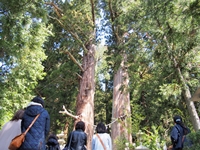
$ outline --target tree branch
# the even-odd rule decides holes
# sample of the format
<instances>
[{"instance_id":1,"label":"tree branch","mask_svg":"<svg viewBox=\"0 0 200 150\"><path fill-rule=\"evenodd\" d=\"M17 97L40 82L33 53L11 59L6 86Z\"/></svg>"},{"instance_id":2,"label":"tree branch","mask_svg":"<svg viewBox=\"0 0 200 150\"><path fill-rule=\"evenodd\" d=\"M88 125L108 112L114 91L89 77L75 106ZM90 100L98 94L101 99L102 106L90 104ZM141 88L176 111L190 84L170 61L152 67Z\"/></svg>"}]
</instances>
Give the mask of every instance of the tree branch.
<instances>
[{"instance_id":1,"label":"tree branch","mask_svg":"<svg viewBox=\"0 0 200 150\"><path fill-rule=\"evenodd\" d=\"M62 22L58 19L54 17L50 16L49 17L51 18L57 21L58 21L59 24L67 31L81 44L85 52L87 52L88 51L84 44L83 43L79 38L77 34L70 31L71 27L70 29L70 26L66 25L68 27L66 28ZM68 29L67 30L67 28L68 28Z\"/></svg>"},{"instance_id":2,"label":"tree branch","mask_svg":"<svg viewBox=\"0 0 200 150\"><path fill-rule=\"evenodd\" d=\"M63 11L56 5L52 2L45 2L46 5L50 5L53 6L54 9L59 18L61 18L63 15Z\"/></svg>"},{"instance_id":3,"label":"tree branch","mask_svg":"<svg viewBox=\"0 0 200 150\"><path fill-rule=\"evenodd\" d=\"M64 111L59 111L59 113L66 114L71 117L75 119L79 119L80 117L81 116L76 116L72 114L67 111L64 105L63 106Z\"/></svg>"},{"instance_id":4,"label":"tree branch","mask_svg":"<svg viewBox=\"0 0 200 150\"><path fill-rule=\"evenodd\" d=\"M73 62L78 65L78 67L82 70L80 71L84 72L84 70L81 65L77 62L73 55L67 50L64 52L67 53Z\"/></svg>"},{"instance_id":5,"label":"tree branch","mask_svg":"<svg viewBox=\"0 0 200 150\"><path fill-rule=\"evenodd\" d=\"M92 14L93 25L95 25L95 19L94 6L94 1L92 0L90 0L91 4L91 8Z\"/></svg>"},{"instance_id":6,"label":"tree branch","mask_svg":"<svg viewBox=\"0 0 200 150\"><path fill-rule=\"evenodd\" d=\"M117 35L118 29L118 27L114 28L113 22L114 24L115 18L114 13L112 7L112 2L111 1L113 0L109 0L108 5L109 3L109 7L111 19L112 25L112 29L118 43L120 41L119 38L118 33Z\"/></svg>"},{"instance_id":7,"label":"tree branch","mask_svg":"<svg viewBox=\"0 0 200 150\"><path fill-rule=\"evenodd\" d=\"M76 74L81 80L82 78L82 76L77 73Z\"/></svg>"}]
</instances>

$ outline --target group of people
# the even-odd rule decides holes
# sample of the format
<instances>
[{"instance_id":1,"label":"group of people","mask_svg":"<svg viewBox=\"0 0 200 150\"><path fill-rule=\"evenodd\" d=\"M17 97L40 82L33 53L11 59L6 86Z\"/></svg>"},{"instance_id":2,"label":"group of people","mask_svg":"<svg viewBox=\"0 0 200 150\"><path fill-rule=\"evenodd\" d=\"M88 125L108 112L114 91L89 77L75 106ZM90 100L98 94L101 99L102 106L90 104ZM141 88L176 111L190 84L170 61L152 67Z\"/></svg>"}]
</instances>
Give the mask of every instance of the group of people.
<instances>
[{"instance_id":1,"label":"group of people","mask_svg":"<svg viewBox=\"0 0 200 150\"><path fill-rule=\"evenodd\" d=\"M32 100L25 109L18 110L14 115L11 120L4 125L0 132L0 150L8 150L9 145L12 139L16 136L26 131L29 126L36 117L39 116L31 127L27 133L24 141L18 150L60 150L60 146L58 142L58 139L56 135L50 135L46 142L46 139L49 133L50 127L50 117L48 111L44 107L44 100L40 97L36 96ZM63 150L86 150L87 142L87 135L85 132L85 123L82 121L78 121L75 126L75 130L70 133L67 140L67 144ZM183 144L188 139L184 136L191 131L184 125L180 116L176 116L173 118L175 124L172 130L170 135L172 143L172 150L182 150ZM92 150L112 150L112 141L110 136L107 132L106 126L102 123L99 123L96 128L96 134L93 135L92 142Z\"/></svg>"},{"instance_id":2,"label":"group of people","mask_svg":"<svg viewBox=\"0 0 200 150\"><path fill-rule=\"evenodd\" d=\"M32 122L36 117L36 120L30 128L27 133L24 141L18 150L60 150L60 146L58 142L58 139L56 135L52 134L48 136L50 129L50 117L48 111L44 107L44 101L41 97L35 96L31 101L25 109L18 110L14 115L11 120L4 125L0 131L0 150L8 150L9 145L13 138L27 130ZM82 121L78 121L75 126L75 130L70 133L67 140L67 144L65 146L64 150L86 150L87 142L87 135L85 132L85 123ZM92 141L92 150L112 150L112 143L110 135L107 133L106 126L102 123L98 123L96 130L96 134L94 134Z\"/></svg>"},{"instance_id":3,"label":"group of people","mask_svg":"<svg viewBox=\"0 0 200 150\"><path fill-rule=\"evenodd\" d=\"M83 131L85 131L85 123L82 121L78 121L75 127L75 131L73 131L69 134L66 146L65 146L64 150L86 150L87 140L87 134ZM97 127L96 128L96 134L93 135L92 142L92 150L112 150L112 143L110 135L107 132L106 126L102 123L98 123Z\"/></svg>"},{"instance_id":4,"label":"group of people","mask_svg":"<svg viewBox=\"0 0 200 150\"><path fill-rule=\"evenodd\" d=\"M25 137L24 141L18 150L45 150L46 144L46 137L48 136L50 128L50 118L49 114L45 108L44 107L44 100L40 97L36 96L38 97L34 97L25 109L18 110L10 121L5 124L0 132L0 149L4 150L8 150L8 148L12 139L16 136L20 134L25 132L29 127L32 122L36 117L37 116L39 116L34 123L30 128Z\"/></svg>"}]
</instances>

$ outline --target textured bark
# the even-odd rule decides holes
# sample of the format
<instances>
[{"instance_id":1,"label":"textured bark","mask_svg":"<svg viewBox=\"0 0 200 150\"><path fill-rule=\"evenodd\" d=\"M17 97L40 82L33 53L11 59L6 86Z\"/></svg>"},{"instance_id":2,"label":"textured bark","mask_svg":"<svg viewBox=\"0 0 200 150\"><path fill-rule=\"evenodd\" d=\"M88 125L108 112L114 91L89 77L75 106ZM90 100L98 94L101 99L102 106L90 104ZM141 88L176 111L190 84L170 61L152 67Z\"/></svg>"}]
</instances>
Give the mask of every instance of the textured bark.
<instances>
[{"instance_id":1,"label":"textured bark","mask_svg":"<svg viewBox=\"0 0 200 150\"><path fill-rule=\"evenodd\" d=\"M88 52L84 54L83 59L82 67L84 70L83 75L82 73L82 78L80 81L79 93L77 99L76 112L77 110L76 115L81 116L80 119L81 120L85 122L86 126L85 132L86 132L88 137L87 146L88 149L91 149L91 144L93 133L94 115L94 102L95 84L95 56L94 58L95 52L95 46L91 44L87 47L88 51ZM80 120L76 120L76 122L78 121Z\"/></svg>"},{"instance_id":2,"label":"textured bark","mask_svg":"<svg viewBox=\"0 0 200 150\"><path fill-rule=\"evenodd\" d=\"M130 98L129 93L127 87L128 89L129 78L127 70L124 63L126 61L126 57L124 55L124 59L121 64L118 70L114 76L114 82L113 97L112 116L113 119L119 118L121 116L126 115L126 117L120 121L114 122L111 127L111 134L113 145L113 150L116 150L115 140L118 138L123 137L125 137L127 141L132 142L132 138L130 130L131 130L131 125L129 121L128 123L128 117L130 117Z\"/></svg>"},{"instance_id":3,"label":"textured bark","mask_svg":"<svg viewBox=\"0 0 200 150\"><path fill-rule=\"evenodd\" d=\"M176 70L178 73L179 78L183 86L183 93L185 101L186 101L187 107L190 117L193 126L196 131L200 129L200 122L198 114L195 107L194 103L191 99L191 93L188 86L186 81L177 62L174 56L173 59L174 66L176 69ZM167 37L164 38L167 44L168 49L171 51L173 50L170 45L167 39Z\"/></svg>"},{"instance_id":4,"label":"textured bark","mask_svg":"<svg viewBox=\"0 0 200 150\"><path fill-rule=\"evenodd\" d=\"M177 72L178 70L179 76L180 78L183 83L184 87L184 89L183 93L185 101L186 101L187 107L190 117L192 124L196 132L197 131L200 129L200 120L197 112L193 101L191 99L191 93L189 89L189 88L186 83L179 67L177 67Z\"/></svg>"}]
</instances>

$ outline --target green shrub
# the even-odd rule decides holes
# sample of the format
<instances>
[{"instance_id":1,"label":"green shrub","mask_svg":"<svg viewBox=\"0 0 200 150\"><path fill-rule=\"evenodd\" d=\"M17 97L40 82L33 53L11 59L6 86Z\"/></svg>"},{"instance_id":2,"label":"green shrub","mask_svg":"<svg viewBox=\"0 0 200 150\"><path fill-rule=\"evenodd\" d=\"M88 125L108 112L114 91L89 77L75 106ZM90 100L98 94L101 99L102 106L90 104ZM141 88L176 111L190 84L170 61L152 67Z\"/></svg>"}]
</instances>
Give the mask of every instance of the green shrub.
<instances>
[{"instance_id":1,"label":"green shrub","mask_svg":"<svg viewBox=\"0 0 200 150\"><path fill-rule=\"evenodd\" d=\"M183 150L200 150L200 129L199 131L192 133L188 134L186 138L190 140L189 141L184 143L184 147Z\"/></svg>"},{"instance_id":2,"label":"green shrub","mask_svg":"<svg viewBox=\"0 0 200 150\"><path fill-rule=\"evenodd\" d=\"M141 130L137 133L135 134L135 138L134 143L135 141L135 146L132 145L134 144L128 144L129 150L133 150L138 146L141 144L146 147L150 150L162 150L166 143L166 139L163 138L161 134L160 136L159 129L154 126L152 126L151 131L147 130L143 130L144 132L141 131ZM115 145L116 143L117 150L124 150L126 147L126 143L128 143L128 141L122 136L120 137L118 137L115 141Z\"/></svg>"}]
</instances>

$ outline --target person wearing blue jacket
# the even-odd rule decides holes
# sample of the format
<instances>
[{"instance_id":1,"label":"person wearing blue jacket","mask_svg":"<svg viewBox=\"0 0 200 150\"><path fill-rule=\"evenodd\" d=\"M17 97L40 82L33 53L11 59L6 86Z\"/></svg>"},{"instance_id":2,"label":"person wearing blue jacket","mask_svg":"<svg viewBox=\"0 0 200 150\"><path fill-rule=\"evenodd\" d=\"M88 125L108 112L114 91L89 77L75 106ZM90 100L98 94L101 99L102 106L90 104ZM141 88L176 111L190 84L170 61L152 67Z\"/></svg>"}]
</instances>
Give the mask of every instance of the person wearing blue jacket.
<instances>
[{"instance_id":1,"label":"person wearing blue jacket","mask_svg":"<svg viewBox=\"0 0 200 150\"><path fill-rule=\"evenodd\" d=\"M171 150L181 150L183 149L183 145L185 144L183 144L186 139L186 135L190 132L189 128L188 128L183 124L182 119L180 116L177 115L173 117L174 122L175 124L172 129L171 132L171 134L170 135L173 146L173 149Z\"/></svg>"},{"instance_id":2,"label":"person wearing blue jacket","mask_svg":"<svg viewBox=\"0 0 200 150\"><path fill-rule=\"evenodd\" d=\"M27 133L24 141L20 147L19 150L45 150L45 146L46 142L45 141L50 129L50 118L49 114L45 108L44 110L44 100L40 97L36 96L38 97L34 97L30 103L28 105L24 113L21 124L21 128L22 132L25 132L26 130L32 122L37 115L40 114L40 115Z\"/></svg>"}]
</instances>

